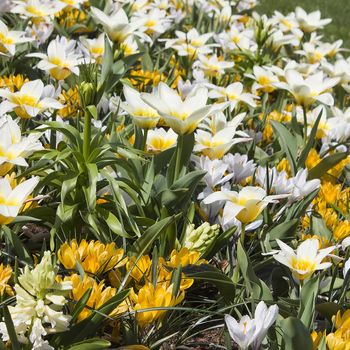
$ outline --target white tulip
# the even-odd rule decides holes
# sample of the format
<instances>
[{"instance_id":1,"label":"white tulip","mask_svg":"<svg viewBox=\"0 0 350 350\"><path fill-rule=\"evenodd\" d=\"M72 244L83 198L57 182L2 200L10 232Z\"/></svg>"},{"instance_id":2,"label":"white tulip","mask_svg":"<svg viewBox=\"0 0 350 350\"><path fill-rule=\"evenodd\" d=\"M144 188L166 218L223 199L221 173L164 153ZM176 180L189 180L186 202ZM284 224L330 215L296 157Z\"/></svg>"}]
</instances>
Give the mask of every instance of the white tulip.
<instances>
[{"instance_id":1,"label":"white tulip","mask_svg":"<svg viewBox=\"0 0 350 350\"><path fill-rule=\"evenodd\" d=\"M296 251L283 242L277 239L276 241L281 250L276 252L274 256L275 259L282 264L290 268L294 277L300 280L303 280L310 277L315 271L329 268L333 264L330 262L321 262L336 248L333 246L323 249L319 249L319 240L312 238L304 241L299 245Z\"/></svg>"}]
</instances>

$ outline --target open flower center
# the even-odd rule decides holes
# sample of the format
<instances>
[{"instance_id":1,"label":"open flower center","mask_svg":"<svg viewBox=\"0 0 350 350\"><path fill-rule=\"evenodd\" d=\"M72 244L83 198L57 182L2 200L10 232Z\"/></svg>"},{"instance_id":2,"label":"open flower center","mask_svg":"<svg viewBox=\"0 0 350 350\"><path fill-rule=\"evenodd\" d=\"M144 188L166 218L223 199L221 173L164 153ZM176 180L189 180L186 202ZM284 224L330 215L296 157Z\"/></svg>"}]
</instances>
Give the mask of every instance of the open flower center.
<instances>
[{"instance_id":1,"label":"open flower center","mask_svg":"<svg viewBox=\"0 0 350 350\"><path fill-rule=\"evenodd\" d=\"M314 271L316 267L316 263L315 262L308 259L301 259L293 258L292 261L292 267L297 270L306 271Z\"/></svg>"}]
</instances>

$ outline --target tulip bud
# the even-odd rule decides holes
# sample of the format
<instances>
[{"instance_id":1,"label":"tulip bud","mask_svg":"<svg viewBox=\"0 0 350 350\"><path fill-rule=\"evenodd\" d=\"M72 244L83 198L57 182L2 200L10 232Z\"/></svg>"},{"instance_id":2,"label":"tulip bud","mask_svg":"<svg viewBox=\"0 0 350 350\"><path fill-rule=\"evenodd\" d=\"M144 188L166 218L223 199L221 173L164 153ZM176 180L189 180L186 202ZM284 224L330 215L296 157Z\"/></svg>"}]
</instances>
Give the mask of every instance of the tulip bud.
<instances>
[{"instance_id":1,"label":"tulip bud","mask_svg":"<svg viewBox=\"0 0 350 350\"><path fill-rule=\"evenodd\" d=\"M93 84L88 82L85 82L85 81L81 83L80 88L80 94L81 102L84 107L95 104L95 88Z\"/></svg>"}]
</instances>

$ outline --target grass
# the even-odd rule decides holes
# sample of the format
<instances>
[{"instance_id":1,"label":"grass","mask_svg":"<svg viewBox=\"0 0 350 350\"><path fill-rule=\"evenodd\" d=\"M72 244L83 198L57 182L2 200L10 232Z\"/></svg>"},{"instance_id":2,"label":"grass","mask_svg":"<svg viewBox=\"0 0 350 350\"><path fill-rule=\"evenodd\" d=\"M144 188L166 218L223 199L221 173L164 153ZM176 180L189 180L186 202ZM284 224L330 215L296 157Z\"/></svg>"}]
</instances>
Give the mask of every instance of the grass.
<instances>
[{"instance_id":1,"label":"grass","mask_svg":"<svg viewBox=\"0 0 350 350\"><path fill-rule=\"evenodd\" d=\"M260 0L260 4L257 10L261 13L265 13L269 15L273 14L274 11L277 10L285 14L294 10L297 5L303 8L308 12L317 10L321 10L322 18L332 18L332 23L326 26L324 30L324 39L330 42L334 41L338 39L343 39L344 43L344 47L350 48L350 32L348 24L348 21L350 17L350 0L283 0Z\"/></svg>"}]
</instances>

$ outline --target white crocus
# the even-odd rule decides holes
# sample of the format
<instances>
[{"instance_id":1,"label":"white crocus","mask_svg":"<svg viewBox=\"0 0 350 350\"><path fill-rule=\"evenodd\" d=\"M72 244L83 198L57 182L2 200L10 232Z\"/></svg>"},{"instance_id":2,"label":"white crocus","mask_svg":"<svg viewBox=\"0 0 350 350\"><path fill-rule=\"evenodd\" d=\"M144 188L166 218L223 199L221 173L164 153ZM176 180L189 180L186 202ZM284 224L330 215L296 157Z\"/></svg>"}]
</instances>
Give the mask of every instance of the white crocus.
<instances>
[{"instance_id":1,"label":"white crocus","mask_svg":"<svg viewBox=\"0 0 350 350\"><path fill-rule=\"evenodd\" d=\"M334 246L323 249L319 249L319 241L315 238L311 238L302 242L295 251L285 243L277 239L276 241L281 250L276 252L274 257L277 261L286 266L289 267L294 277L302 281L311 276L315 271L329 268L333 264L330 262L322 262L335 248Z\"/></svg>"},{"instance_id":2,"label":"white crocus","mask_svg":"<svg viewBox=\"0 0 350 350\"><path fill-rule=\"evenodd\" d=\"M240 350L247 350L252 341L256 328L255 322L247 315L242 317L238 323L236 319L229 315L225 315L225 320L230 336L239 347Z\"/></svg>"},{"instance_id":3,"label":"white crocus","mask_svg":"<svg viewBox=\"0 0 350 350\"><path fill-rule=\"evenodd\" d=\"M142 93L141 97L148 105L157 110L159 114L163 117L165 121L178 135L182 135L192 133L196 128L200 121L213 112L214 107L207 105L208 94L208 90L202 87L195 89L183 100L177 92L169 87L164 83L160 82L158 86L158 93Z\"/></svg>"},{"instance_id":4,"label":"white crocus","mask_svg":"<svg viewBox=\"0 0 350 350\"><path fill-rule=\"evenodd\" d=\"M204 199L204 204L209 204L220 201L224 202L225 204L223 212L223 222L229 222L235 218L239 220L241 223L246 224L250 223L256 220L263 210L267 207L269 203L275 203L278 199L287 197L284 195L275 195L267 196L266 192L263 188L250 186L246 186L239 192L227 190L223 188L221 191L214 192Z\"/></svg>"},{"instance_id":5,"label":"white crocus","mask_svg":"<svg viewBox=\"0 0 350 350\"><path fill-rule=\"evenodd\" d=\"M0 116L0 176L3 176L11 170L14 165L23 166L29 166L25 159L25 158L29 156L35 151L43 148L38 138L40 137L41 133L33 133L26 137L22 137L19 125L8 115Z\"/></svg>"},{"instance_id":6,"label":"white crocus","mask_svg":"<svg viewBox=\"0 0 350 350\"><path fill-rule=\"evenodd\" d=\"M12 222L19 212L25 201L29 196L37 185L39 181L39 177L34 177L21 183L12 189L9 180L6 178L0 178L0 224L6 225Z\"/></svg>"},{"instance_id":7,"label":"white crocus","mask_svg":"<svg viewBox=\"0 0 350 350\"><path fill-rule=\"evenodd\" d=\"M257 306L254 313L254 318L250 318L248 315L244 315L238 323L236 319L229 315L225 315L225 321L231 338L236 342L240 349L244 350L251 346L253 350L258 350L265 338L269 329L277 319L279 309L277 305L267 306L264 301L260 301Z\"/></svg>"},{"instance_id":8,"label":"white crocus","mask_svg":"<svg viewBox=\"0 0 350 350\"><path fill-rule=\"evenodd\" d=\"M119 42L123 41L134 32L146 21L142 19L133 21L129 23L129 20L127 15L123 9L115 10L112 14L108 15L102 11L95 7L91 7L91 13L96 22L101 24L108 35L112 41Z\"/></svg>"},{"instance_id":9,"label":"white crocus","mask_svg":"<svg viewBox=\"0 0 350 350\"><path fill-rule=\"evenodd\" d=\"M227 165L227 169L228 173L232 174L232 179L233 183L238 184L245 180L249 177L253 175L256 167L254 160L248 160L248 155L242 155L238 153L233 154L229 153L222 158L223 162Z\"/></svg>"},{"instance_id":10,"label":"white crocus","mask_svg":"<svg viewBox=\"0 0 350 350\"><path fill-rule=\"evenodd\" d=\"M34 57L42 59L36 66L40 69L48 72L52 77L57 80L63 80L72 74L79 75L79 68L78 66L84 62L82 55L75 52L76 41L72 40L68 40L64 37L61 38L57 37L56 39L51 41L48 46L47 50L47 54L41 53L34 53L26 55L29 57Z\"/></svg>"},{"instance_id":11,"label":"white crocus","mask_svg":"<svg viewBox=\"0 0 350 350\"><path fill-rule=\"evenodd\" d=\"M142 100L138 91L124 84L123 91L126 101L126 103L121 103L121 107L131 115L135 124L141 128L148 129L155 127L157 124L159 119L159 115L157 111Z\"/></svg>"},{"instance_id":12,"label":"white crocus","mask_svg":"<svg viewBox=\"0 0 350 350\"><path fill-rule=\"evenodd\" d=\"M289 201L292 202L299 200L305 197L319 188L321 183L319 179L307 180L308 174L308 170L306 169L301 169L297 172L296 176L290 179L293 188Z\"/></svg>"},{"instance_id":13,"label":"white crocus","mask_svg":"<svg viewBox=\"0 0 350 350\"><path fill-rule=\"evenodd\" d=\"M298 72L295 70L287 70L285 74L286 83L278 83L274 85L277 86L290 92L293 96L298 104L307 107L311 105L316 101L320 102L326 105L334 105L334 100L331 94L326 91L333 87L339 82L340 78L324 78L323 72L321 71L318 72L305 78Z\"/></svg>"},{"instance_id":14,"label":"white crocus","mask_svg":"<svg viewBox=\"0 0 350 350\"><path fill-rule=\"evenodd\" d=\"M46 97L51 95L53 91L53 87L51 85L45 86L41 80L38 79L33 81L27 82L23 85L19 91L12 92L8 89L0 89L0 95L3 99L0 105L0 115L14 110L19 117L26 119L34 117L44 111L51 109L60 109L64 106L52 97Z\"/></svg>"},{"instance_id":15,"label":"white crocus","mask_svg":"<svg viewBox=\"0 0 350 350\"><path fill-rule=\"evenodd\" d=\"M10 54L12 57L15 53L16 45L19 44L32 41L34 39L24 37L25 33L26 32L20 31L13 31L9 30L5 23L0 20L0 51L1 53Z\"/></svg>"},{"instance_id":16,"label":"white crocus","mask_svg":"<svg viewBox=\"0 0 350 350\"><path fill-rule=\"evenodd\" d=\"M166 130L162 128L157 128L159 129L149 130L149 131L147 135L147 140L146 142L147 150L155 153L162 152L170 148L175 146L177 141L177 134L171 129Z\"/></svg>"},{"instance_id":17,"label":"white crocus","mask_svg":"<svg viewBox=\"0 0 350 350\"><path fill-rule=\"evenodd\" d=\"M296 19L298 22L300 27L304 32L309 33L318 29L319 29L328 24L333 20L329 19L321 19L321 13L319 10L312 12L308 14L305 10L299 7L297 7L295 11Z\"/></svg>"},{"instance_id":18,"label":"white crocus","mask_svg":"<svg viewBox=\"0 0 350 350\"><path fill-rule=\"evenodd\" d=\"M240 103L246 104L252 107L256 107L256 103L254 100L259 98L258 96L248 93L243 93L243 84L239 82L230 84L226 87L222 87L213 85L208 86L213 89L209 93L209 97L215 99L224 99L230 102L230 111L232 112L235 107Z\"/></svg>"}]
</instances>

